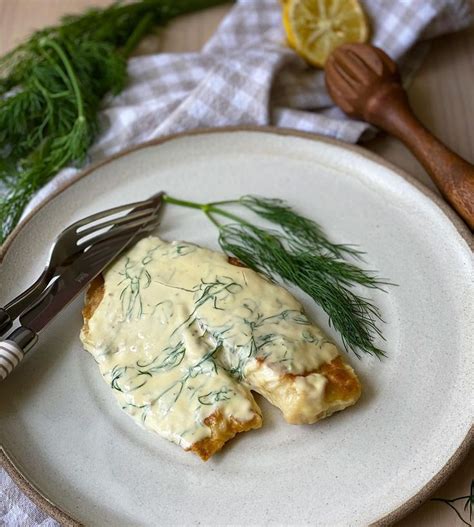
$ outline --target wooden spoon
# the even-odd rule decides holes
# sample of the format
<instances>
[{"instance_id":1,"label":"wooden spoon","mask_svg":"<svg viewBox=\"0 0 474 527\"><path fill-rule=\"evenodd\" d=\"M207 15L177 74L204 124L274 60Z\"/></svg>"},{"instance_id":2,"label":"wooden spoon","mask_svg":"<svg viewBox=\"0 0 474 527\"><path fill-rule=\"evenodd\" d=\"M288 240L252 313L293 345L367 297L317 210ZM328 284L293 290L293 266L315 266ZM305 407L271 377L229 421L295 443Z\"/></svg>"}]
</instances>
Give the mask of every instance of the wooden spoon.
<instances>
[{"instance_id":1,"label":"wooden spoon","mask_svg":"<svg viewBox=\"0 0 474 527\"><path fill-rule=\"evenodd\" d=\"M413 113L408 101L407 95L401 84L400 76L396 65L385 52L378 48L365 44L346 44L337 48L330 56L325 66L326 76L326 85L330 95L337 105L348 115L362 119L382 129L403 141L425 168L436 185L447 201L451 204L473 231L474 229L474 166L449 149L429 132L418 120Z\"/></svg>"}]
</instances>

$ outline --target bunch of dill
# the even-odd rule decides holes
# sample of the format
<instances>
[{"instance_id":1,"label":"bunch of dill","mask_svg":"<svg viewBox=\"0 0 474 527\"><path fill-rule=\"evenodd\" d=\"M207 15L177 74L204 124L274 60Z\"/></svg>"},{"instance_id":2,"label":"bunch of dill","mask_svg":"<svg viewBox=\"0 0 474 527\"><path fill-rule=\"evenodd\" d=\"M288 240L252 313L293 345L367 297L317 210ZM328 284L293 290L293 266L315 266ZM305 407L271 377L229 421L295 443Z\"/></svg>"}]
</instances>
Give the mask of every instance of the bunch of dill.
<instances>
[{"instance_id":1,"label":"bunch of dill","mask_svg":"<svg viewBox=\"0 0 474 527\"><path fill-rule=\"evenodd\" d=\"M59 25L35 32L30 38L0 59L0 183L4 190L0 202L0 244L6 238L18 221L26 205L34 193L62 168L70 164L78 166L85 160L86 155L98 132L98 113L102 99L108 93L117 94L122 90L126 81L126 60L143 36L148 33L157 25L163 25L176 16L220 4L224 0L143 0L133 3L115 3L104 9L92 9L80 15L64 17Z\"/></svg>"}]
</instances>

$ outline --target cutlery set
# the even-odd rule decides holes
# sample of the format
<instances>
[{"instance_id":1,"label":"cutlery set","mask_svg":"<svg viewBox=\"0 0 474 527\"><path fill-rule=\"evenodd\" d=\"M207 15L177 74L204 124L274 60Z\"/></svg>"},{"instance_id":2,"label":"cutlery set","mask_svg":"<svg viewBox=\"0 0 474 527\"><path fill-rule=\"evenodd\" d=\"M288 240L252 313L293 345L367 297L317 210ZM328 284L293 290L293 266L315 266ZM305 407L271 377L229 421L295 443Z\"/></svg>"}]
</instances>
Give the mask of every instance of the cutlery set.
<instances>
[{"instance_id":1,"label":"cutlery set","mask_svg":"<svg viewBox=\"0 0 474 527\"><path fill-rule=\"evenodd\" d=\"M0 310L0 335L5 335L17 322L17 327L0 342L0 381L7 377L36 343L41 332L96 276L124 250L156 228L163 193L159 192L146 200L113 208L89 216L74 223L61 232L52 246L47 264L43 272L33 284Z\"/></svg>"}]
</instances>

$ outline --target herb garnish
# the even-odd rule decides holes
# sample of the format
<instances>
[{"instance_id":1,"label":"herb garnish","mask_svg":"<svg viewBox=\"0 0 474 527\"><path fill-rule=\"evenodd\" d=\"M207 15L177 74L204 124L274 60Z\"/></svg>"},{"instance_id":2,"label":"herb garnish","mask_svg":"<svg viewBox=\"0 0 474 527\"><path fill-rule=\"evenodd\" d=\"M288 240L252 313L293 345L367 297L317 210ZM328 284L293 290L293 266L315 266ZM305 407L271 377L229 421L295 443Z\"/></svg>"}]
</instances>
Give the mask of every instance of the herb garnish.
<instances>
[{"instance_id":1,"label":"herb garnish","mask_svg":"<svg viewBox=\"0 0 474 527\"><path fill-rule=\"evenodd\" d=\"M377 323L382 321L380 310L369 300L359 295L353 288L358 285L373 289L379 289L389 283L377 279L373 272L364 270L349 262L348 258L361 259L363 253L348 245L332 244L317 223L296 213L283 200L249 196L244 196L237 200L225 201L204 204L181 200L165 195L163 200L167 203L202 210L219 230L219 244L225 253L236 257L249 267L268 276L274 280L280 277L284 282L294 284L309 295L322 307L329 317L329 321L340 334L345 348L352 351L360 358L360 351L381 357L386 354L373 343L376 336L383 337ZM280 228L270 230L262 228L225 209L226 205L237 205L251 211ZM227 218L231 223L221 223L216 217Z\"/></svg>"},{"instance_id":2,"label":"herb garnish","mask_svg":"<svg viewBox=\"0 0 474 527\"><path fill-rule=\"evenodd\" d=\"M469 527L471 527L471 523L472 519L474 502L474 478L471 482L470 490L470 494L466 496L463 496L451 499L443 498L431 498L431 501L435 501L444 503L454 510L454 511L458 517L463 523ZM465 503L463 509L465 513L469 509L469 522L466 521L458 510L453 504L457 502L465 499Z\"/></svg>"},{"instance_id":3,"label":"herb garnish","mask_svg":"<svg viewBox=\"0 0 474 527\"><path fill-rule=\"evenodd\" d=\"M118 94L126 83L126 60L144 35L151 32L154 26L163 25L176 16L222 3L226 0L142 0L134 3L117 2L104 9L92 9L81 15L64 17L61 24L35 32L30 38L0 59L0 181L5 188L5 193L0 199L0 244L4 240L19 220L24 209L33 194L53 177L59 170L68 165L80 165L85 159L88 151L98 132L98 113L102 99L107 93Z\"/></svg>"}]
</instances>

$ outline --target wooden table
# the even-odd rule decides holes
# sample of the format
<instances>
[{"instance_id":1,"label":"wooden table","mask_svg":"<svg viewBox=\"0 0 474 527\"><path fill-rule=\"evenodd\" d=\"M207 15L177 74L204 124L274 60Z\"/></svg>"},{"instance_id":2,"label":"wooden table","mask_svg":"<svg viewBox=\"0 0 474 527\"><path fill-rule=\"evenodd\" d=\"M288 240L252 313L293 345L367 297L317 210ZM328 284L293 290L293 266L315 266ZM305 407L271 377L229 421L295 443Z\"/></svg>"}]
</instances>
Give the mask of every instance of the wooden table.
<instances>
[{"instance_id":1,"label":"wooden table","mask_svg":"<svg viewBox=\"0 0 474 527\"><path fill-rule=\"evenodd\" d=\"M462 32L440 38L434 42L431 52L409 90L410 99L415 110L425 125L453 149L468 160L474 163L474 27ZM55 22L61 14L79 11L89 5L107 5L111 0L0 0L0 54L4 53L32 30ZM230 7L224 6L179 19L166 29L159 39L148 39L141 48L145 51L164 51L181 52L198 50L206 42ZM422 168L405 147L392 138L381 135L364 146L403 168L432 188L434 187ZM441 503L427 502L397 525L405 527L454 527L464 525L449 507ZM441 497L456 497L468 494L471 481L474 476L474 451L472 451L461 466L434 495Z\"/></svg>"}]
</instances>

